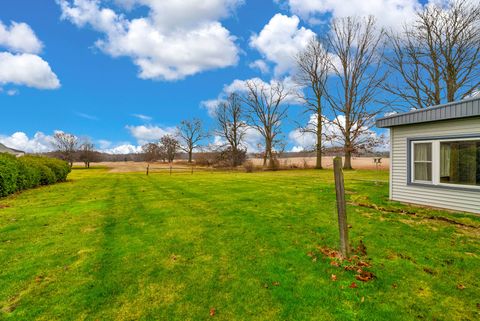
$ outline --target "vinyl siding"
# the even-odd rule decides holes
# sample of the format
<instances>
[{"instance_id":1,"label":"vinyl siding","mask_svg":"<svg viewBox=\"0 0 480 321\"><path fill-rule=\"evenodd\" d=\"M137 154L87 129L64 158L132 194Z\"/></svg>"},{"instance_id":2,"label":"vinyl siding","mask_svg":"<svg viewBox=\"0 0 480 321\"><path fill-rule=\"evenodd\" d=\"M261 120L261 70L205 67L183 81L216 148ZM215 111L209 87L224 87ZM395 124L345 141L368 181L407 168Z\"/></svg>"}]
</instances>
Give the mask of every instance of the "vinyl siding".
<instances>
[{"instance_id":1,"label":"vinyl siding","mask_svg":"<svg viewBox=\"0 0 480 321\"><path fill-rule=\"evenodd\" d=\"M459 119L394 127L391 128L391 176L390 199L398 201L448 209L475 213L480 214L480 190L476 191L460 190L433 187L415 186L407 184L407 172L408 168L407 151L407 140L412 138L419 137L423 138L430 137L480 134L480 117L473 118Z\"/></svg>"}]
</instances>

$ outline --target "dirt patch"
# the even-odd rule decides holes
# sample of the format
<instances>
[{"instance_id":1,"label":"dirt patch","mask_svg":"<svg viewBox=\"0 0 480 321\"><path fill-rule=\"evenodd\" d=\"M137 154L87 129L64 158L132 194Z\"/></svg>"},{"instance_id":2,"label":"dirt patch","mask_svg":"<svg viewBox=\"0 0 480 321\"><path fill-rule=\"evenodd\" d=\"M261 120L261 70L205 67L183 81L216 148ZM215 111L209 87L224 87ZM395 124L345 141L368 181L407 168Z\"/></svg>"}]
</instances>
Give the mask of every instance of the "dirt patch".
<instances>
[{"instance_id":1,"label":"dirt patch","mask_svg":"<svg viewBox=\"0 0 480 321\"><path fill-rule=\"evenodd\" d=\"M428 216L419 214L415 212L402 209L389 209L372 204L358 203L348 203L351 205L374 209L381 212L385 213L389 213L407 215L420 218L422 219L433 220L444 222L462 227L477 229L480 227L471 225L456 221L455 220L440 216Z\"/></svg>"}]
</instances>

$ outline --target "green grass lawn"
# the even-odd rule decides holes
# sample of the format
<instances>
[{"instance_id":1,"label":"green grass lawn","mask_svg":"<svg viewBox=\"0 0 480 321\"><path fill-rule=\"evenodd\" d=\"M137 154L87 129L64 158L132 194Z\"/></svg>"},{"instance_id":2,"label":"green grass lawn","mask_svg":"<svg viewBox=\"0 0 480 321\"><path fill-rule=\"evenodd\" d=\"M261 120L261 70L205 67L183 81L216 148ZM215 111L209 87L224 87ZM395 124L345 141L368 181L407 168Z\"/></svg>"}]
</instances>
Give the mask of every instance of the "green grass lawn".
<instances>
[{"instance_id":1,"label":"green grass lawn","mask_svg":"<svg viewBox=\"0 0 480 321\"><path fill-rule=\"evenodd\" d=\"M171 176L165 173L147 176L141 173L113 174L104 169L73 170L67 183L32 190L0 200L0 320L297 320L474 320L480 318L480 218L473 215L457 214L411 207L388 201L388 172L354 171L345 173L351 243L356 247L361 239L366 247L370 269L377 278L365 283L355 279L355 272L331 265L331 260L320 254L319 247L338 247L333 172L312 170L252 173L177 173Z\"/></svg>"}]
</instances>

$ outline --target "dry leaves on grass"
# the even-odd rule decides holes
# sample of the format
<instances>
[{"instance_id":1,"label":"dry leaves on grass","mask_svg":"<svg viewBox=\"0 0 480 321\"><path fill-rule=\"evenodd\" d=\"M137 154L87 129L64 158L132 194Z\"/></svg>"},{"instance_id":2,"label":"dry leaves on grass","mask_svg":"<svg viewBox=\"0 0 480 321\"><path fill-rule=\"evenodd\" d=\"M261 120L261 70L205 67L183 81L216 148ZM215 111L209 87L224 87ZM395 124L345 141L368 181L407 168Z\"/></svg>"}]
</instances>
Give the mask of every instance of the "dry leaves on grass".
<instances>
[{"instance_id":1,"label":"dry leaves on grass","mask_svg":"<svg viewBox=\"0 0 480 321\"><path fill-rule=\"evenodd\" d=\"M211 317L215 316L216 312L216 309L215 308L211 308L210 311L210 313L209 313Z\"/></svg>"},{"instance_id":2,"label":"dry leaves on grass","mask_svg":"<svg viewBox=\"0 0 480 321\"><path fill-rule=\"evenodd\" d=\"M371 267L370 263L366 261L366 256L367 252L365 244L361 241L360 241L358 246L351 251L355 254L348 258L343 258L340 252L330 248L323 246L318 246L317 248L320 253L326 258L330 261L330 266L341 267L346 271L353 271L356 273L355 278L357 281L367 282L375 278L375 275L366 269ZM316 254L313 252L308 252L307 255L316 261ZM331 278L332 282L337 280L337 276L332 273Z\"/></svg>"}]
</instances>

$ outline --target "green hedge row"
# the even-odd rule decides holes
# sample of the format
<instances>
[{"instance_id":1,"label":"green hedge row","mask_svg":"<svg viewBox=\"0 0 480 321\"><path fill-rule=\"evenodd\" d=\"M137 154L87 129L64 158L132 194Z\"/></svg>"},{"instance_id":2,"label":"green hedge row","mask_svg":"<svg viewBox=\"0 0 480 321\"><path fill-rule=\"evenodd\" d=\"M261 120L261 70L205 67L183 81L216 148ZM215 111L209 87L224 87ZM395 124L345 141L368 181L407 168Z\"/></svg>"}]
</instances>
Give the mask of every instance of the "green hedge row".
<instances>
[{"instance_id":1,"label":"green hedge row","mask_svg":"<svg viewBox=\"0 0 480 321\"><path fill-rule=\"evenodd\" d=\"M65 181L71 169L67 162L52 158L33 156L27 156L16 158L15 156L3 153L0 153L0 198L19 191L36 187L42 185L47 185Z\"/></svg>"}]
</instances>

